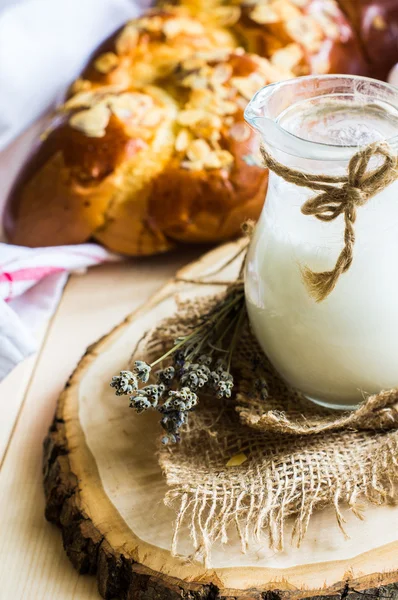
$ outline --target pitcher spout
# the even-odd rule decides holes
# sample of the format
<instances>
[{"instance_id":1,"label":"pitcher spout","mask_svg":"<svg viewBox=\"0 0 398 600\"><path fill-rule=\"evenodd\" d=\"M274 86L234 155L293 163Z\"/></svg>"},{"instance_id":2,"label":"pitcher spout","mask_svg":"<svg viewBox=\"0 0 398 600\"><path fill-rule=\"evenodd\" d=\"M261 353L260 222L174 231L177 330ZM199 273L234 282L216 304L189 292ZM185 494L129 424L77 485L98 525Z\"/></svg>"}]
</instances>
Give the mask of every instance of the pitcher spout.
<instances>
[{"instance_id":1,"label":"pitcher spout","mask_svg":"<svg viewBox=\"0 0 398 600\"><path fill-rule=\"evenodd\" d=\"M269 112L269 101L272 95L272 91L278 84L270 84L259 90L253 97L247 106L244 112L244 117L247 123L263 137L269 126L273 121L271 114Z\"/></svg>"},{"instance_id":2,"label":"pitcher spout","mask_svg":"<svg viewBox=\"0 0 398 600\"><path fill-rule=\"evenodd\" d=\"M293 88L291 80L286 80L268 85L259 90L253 97L247 106L244 112L244 117L246 121L260 136L263 145L290 153L294 154L297 150L297 141L279 124L279 118L284 109L292 104L294 92L297 91L297 79Z\"/></svg>"}]
</instances>

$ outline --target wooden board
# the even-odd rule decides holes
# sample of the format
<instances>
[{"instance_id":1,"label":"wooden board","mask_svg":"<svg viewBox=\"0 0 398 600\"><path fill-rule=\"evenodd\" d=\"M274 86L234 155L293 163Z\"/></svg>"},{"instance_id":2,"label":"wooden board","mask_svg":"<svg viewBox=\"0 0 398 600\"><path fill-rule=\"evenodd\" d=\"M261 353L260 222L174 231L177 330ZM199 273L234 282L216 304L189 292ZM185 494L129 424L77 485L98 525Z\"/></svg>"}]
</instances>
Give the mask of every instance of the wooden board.
<instances>
[{"instance_id":1,"label":"wooden board","mask_svg":"<svg viewBox=\"0 0 398 600\"><path fill-rule=\"evenodd\" d=\"M397 589L398 507L368 507L366 523L349 518L348 529L352 539L344 540L336 525L333 510L315 512L306 540L300 549L291 548L280 554L271 553L265 546L253 548L243 556L237 541L233 541L226 547L215 549L212 567L206 570L201 564L186 562L191 550L188 531L178 557L172 557L170 551L173 515L162 503L166 487L155 457L155 441L158 425L154 415L136 415L126 407L125 399L115 397L109 387L110 376L126 365L135 343L148 328L175 309L174 293L187 298L198 293L211 293L212 288L173 281L110 334L88 349L61 397L55 418L45 445L44 473L47 517L61 527L66 551L74 566L82 573L96 573L100 592L106 598L141 600L186 598L190 600L263 599L361 596L361 592L380 594L381 588L391 595ZM236 245L230 244L214 251L179 273L179 278L196 278L212 271L236 251ZM231 265L225 273L226 280L233 276L235 267Z\"/></svg>"}]
</instances>

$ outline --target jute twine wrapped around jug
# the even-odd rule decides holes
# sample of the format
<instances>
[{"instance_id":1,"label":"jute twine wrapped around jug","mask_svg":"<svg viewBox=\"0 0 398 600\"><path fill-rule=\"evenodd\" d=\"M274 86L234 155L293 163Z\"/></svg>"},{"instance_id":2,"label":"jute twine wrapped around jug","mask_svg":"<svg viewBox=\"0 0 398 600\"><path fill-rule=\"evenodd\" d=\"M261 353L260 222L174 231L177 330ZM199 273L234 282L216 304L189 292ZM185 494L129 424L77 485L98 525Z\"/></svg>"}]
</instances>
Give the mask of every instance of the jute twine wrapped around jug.
<instances>
[{"instance_id":1,"label":"jute twine wrapped around jug","mask_svg":"<svg viewBox=\"0 0 398 600\"><path fill-rule=\"evenodd\" d=\"M195 549L195 558L210 564L212 546L219 541L227 543L232 528L237 528L244 553L251 542L261 540L267 535L271 549L279 551L284 547L288 520L293 519L292 543L300 544L306 533L312 513L316 509L330 506L334 508L338 525L344 534L344 510L351 510L361 519L364 499L377 505L389 502L394 494L394 482L398 475L398 390L387 391L368 398L358 410L344 414L320 408L308 402L283 382L262 352L246 322L233 365L237 393L234 399L221 401L214 398L202 398L199 407L191 415L180 444L160 447L159 460L169 487L165 502L175 508L176 516L173 552L177 554L179 534L183 526L188 525ZM186 334L217 299L213 296L182 304L175 316L161 323L152 333L147 345L148 357L157 356L172 345L175 338Z\"/></svg>"},{"instance_id":2,"label":"jute twine wrapped around jug","mask_svg":"<svg viewBox=\"0 0 398 600\"><path fill-rule=\"evenodd\" d=\"M398 157L391 147L385 142L376 142L366 146L353 155L349 162L346 176L329 176L322 174L309 174L286 166L276 161L274 157L263 147L261 149L264 165L277 175L289 182L300 187L306 187L317 193L304 203L301 210L303 214L313 216L322 221L331 221L343 214L345 224L344 233L344 246L337 259L335 266L331 271L315 272L304 266L302 270L303 280L310 295L318 302L324 300L334 288L340 276L348 270L352 264L355 239L355 231L354 226L357 215L357 209L365 204L373 197L382 191L398 178ZM375 158L382 158L381 163L369 170L370 161Z\"/></svg>"}]
</instances>

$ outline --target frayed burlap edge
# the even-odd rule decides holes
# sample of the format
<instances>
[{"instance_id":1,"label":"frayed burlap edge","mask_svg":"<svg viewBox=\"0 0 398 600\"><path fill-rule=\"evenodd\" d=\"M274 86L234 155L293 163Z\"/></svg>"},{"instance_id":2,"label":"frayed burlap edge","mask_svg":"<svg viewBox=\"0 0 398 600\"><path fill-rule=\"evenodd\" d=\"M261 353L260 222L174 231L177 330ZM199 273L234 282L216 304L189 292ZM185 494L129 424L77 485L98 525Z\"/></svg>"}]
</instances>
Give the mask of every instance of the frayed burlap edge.
<instances>
[{"instance_id":1,"label":"frayed burlap edge","mask_svg":"<svg viewBox=\"0 0 398 600\"><path fill-rule=\"evenodd\" d=\"M244 553L252 543L264 542L265 537L273 550L280 551L285 547L287 532L291 527L291 542L299 546L307 531L314 510L330 507L334 510L338 526L345 536L345 509L362 519L366 501L379 506L393 501L395 494L394 486L398 475L398 431L393 430L397 423L397 390L387 391L367 399L358 410L343 415L310 404L281 380L260 350L247 325L242 334L234 366L234 375L238 392L234 401L222 401L203 397L198 408L191 416L181 444L159 448L159 462L170 488L164 502L176 510L176 518L172 552L178 554L179 536L189 530L193 547L192 559L202 560L211 567L211 551L215 543L228 543L233 527L238 533ZM171 345L175 337L184 334L217 298L208 297L179 306L176 316L167 319L153 332L147 345L152 354ZM230 459L239 456L244 459L242 463L229 468Z\"/></svg>"},{"instance_id":2,"label":"frayed burlap edge","mask_svg":"<svg viewBox=\"0 0 398 600\"><path fill-rule=\"evenodd\" d=\"M363 520L367 502L378 506L392 502L395 494L394 485L398 472L396 457L398 448L398 433L394 431L387 434L372 432L334 432L324 436L306 436L304 445L302 436L296 436L289 441L283 436L256 437L239 423L221 426L219 421L213 428L209 423L213 408L204 407L206 413L200 417L194 416L181 446L161 451L159 459L170 489L165 498L166 505L173 507L177 514L172 549L173 554L177 555L180 536L189 530L194 550L191 558L204 561L207 566L211 566L211 551L215 543L227 544L234 528L240 539L242 552L246 553L252 544L267 544L276 552L283 551L288 542L299 547L307 532L313 511L329 507L333 509L338 526L345 537L350 537L346 526L345 512L350 511ZM229 468L225 465L231 456L243 450L248 460L238 467ZM232 417L224 413L223 420Z\"/></svg>"},{"instance_id":3,"label":"frayed burlap edge","mask_svg":"<svg viewBox=\"0 0 398 600\"><path fill-rule=\"evenodd\" d=\"M305 435L314 434L341 429L366 430L395 429L398 425L398 390L383 391L378 394L370 396L354 411L345 412L340 416L319 413L308 417L308 410L304 409L302 413L296 419L284 411L276 409L264 410L264 406L253 404L251 406L239 405L235 407L241 418L242 422L255 429L262 431L272 431L296 435ZM237 397L237 402L245 402L246 397L241 389Z\"/></svg>"},{"instance_id":4,"label":"frayed burlap edge","mask_svg":"<svg viewBox=\"0 0 398 600\"><path fill-rule=\"evenodd\" d=\"M398 428L398 389L381 391L377 394L366 396L357 409L350 411L338 411L321 407L309 401L297 391L290 388L280 377L261 350L247 324L242 336L243 349L236 359L239 376L237 382L236 409L243 423L259 431L270 431L295 435L308 435L343 429L366 430L385 430Z\"/></svg>"}]
</instances>

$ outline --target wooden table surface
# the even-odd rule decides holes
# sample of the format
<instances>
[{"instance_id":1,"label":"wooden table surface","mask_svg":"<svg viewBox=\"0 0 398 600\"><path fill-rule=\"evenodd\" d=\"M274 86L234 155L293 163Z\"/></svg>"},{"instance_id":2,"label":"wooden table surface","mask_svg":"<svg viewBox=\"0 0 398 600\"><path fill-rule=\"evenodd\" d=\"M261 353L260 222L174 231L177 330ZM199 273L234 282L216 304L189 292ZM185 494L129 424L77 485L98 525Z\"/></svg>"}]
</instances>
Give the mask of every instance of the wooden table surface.
<instances>
[{"instance_id":1,"label":"wooden table surface","mask_svg":"<svg viewBox=\"0 0 398 600\"><path fill-rule=\"evenodd\" d=\"M41 470L42 442L52 419L58 395L87 346L104 334L147 299L181 266L198 255L198 250L185 251L180 253L93 268L86 275L71 275L56 313L39 336L40 347L37 353L18 366L0 385L0 600L65 600L73 599L86 600L99 598L94 577L80 576L73 570L63 550L60 531L45 520Z\"/></svg>"}]
</instances>

